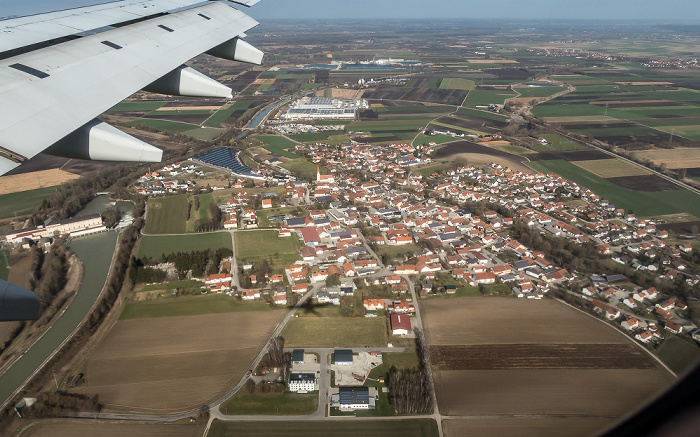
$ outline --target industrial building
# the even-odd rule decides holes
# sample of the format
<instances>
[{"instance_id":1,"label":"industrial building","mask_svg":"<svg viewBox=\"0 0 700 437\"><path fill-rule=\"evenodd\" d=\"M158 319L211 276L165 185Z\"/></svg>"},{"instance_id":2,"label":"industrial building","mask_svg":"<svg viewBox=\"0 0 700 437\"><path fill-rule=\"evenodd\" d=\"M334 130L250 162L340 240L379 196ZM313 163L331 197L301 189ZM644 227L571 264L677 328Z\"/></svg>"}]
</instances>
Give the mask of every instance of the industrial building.
<instances>
[{"instance_id":1,"label":"industrial building","mask_svg":"<svg viewBox=\"0 0 700 437\"><path fill-rule=\"evenodd\" d=\"M351 120L356 117L357 110L369 108L368 102L363 99L338 99L327 97L303 97L292 104L289 109L281 114L280 118L289 120L308 119L338 119Z\"/></svg>"},{"instance_id":2,"label":"industrial building","mask_svg":"<svg viewBox=\"0 0 700 437\"><path fill-rule=\"evenodd\" d=\"M353 350L341 350L339 349L334 351L334 364L339 365L353 365Z\"/></svg>"},{"instance_id":3,"label":"industrial building","mask_svg":"<svg viewBox=\"0 0 700 437\"><path fill-rule=\"evenodd\" d=\"M340 387L331 390L331 406L344 410L376 409L377 389L378 388L374 387L358 386L360 387Z\"/></svg>"}]
</instances>

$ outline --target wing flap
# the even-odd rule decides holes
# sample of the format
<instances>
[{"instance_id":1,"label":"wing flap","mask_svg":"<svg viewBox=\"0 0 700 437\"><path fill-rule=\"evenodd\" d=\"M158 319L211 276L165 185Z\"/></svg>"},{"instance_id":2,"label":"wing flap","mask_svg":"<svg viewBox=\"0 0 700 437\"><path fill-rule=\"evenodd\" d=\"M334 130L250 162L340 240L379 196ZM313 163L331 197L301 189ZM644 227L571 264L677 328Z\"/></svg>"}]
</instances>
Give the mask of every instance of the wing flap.
<instances>
[{"instance_id":1,"label":"wing flap","mask_svg":"<svg viewBox=\"0 0 700 437\"><path fill-rule=\"evenodd\" d=\"M41 49L0 62L0 110L0 146L29 158L37 154L122 100L178 67L184 62L250 29L259 23L239 10L222 3L216 2ZM10 64L21 64L49 75L42 78L8 67ZM103 43L108 41L121 48L117 49ZM158 26L164 26L174 31L169 31ZM201 18L200 13L210 18Z\"/></svg>"},{"instance_id":2,"label":"wing flap","mask_svg":"<svg viewBox=\"0 0 700 437\"><path fill-rule=\"evenodd\" d=\"M103 4L59 11L38 15L7 19L0 21L0 33L2 37L0 41L0 52L6 51L103 27L150 16L176 9L191 6L201 2L201 0L126 0Z\"/></svg>"}]
</instances>

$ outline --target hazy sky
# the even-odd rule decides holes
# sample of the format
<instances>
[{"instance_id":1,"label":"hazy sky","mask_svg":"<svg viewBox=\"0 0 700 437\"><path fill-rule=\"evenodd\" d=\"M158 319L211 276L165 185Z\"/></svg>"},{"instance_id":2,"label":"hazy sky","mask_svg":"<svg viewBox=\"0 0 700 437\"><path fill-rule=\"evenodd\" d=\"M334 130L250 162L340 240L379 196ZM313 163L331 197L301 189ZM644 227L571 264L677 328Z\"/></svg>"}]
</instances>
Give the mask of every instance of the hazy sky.
<instances>
[{"instance_id":1,"label":"hazy sky","mask_svg":"<svg viewBox=\"0 0 700 437\"><path fill-rule=\"evenodd\" d=\"M651 19L664 22L682 21L686 22L690 20L700 23L700 0L494 0L262 0L259 4L249 9L240 7L256 19L299 19L308 18L317 19L368 18L467 18L582 19ZM109 2L105 0L0 0L0 16L23 15L92 4Z\"/></svg>"}]
</instances>

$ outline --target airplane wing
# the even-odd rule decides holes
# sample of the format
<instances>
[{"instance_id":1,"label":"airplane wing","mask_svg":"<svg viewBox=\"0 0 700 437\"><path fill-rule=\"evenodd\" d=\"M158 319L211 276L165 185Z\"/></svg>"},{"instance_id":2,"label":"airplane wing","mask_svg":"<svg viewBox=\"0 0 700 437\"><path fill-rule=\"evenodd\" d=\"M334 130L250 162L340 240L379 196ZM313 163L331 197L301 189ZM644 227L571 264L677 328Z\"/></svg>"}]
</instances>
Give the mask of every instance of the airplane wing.
<instances>
[{"instance_id":1,"label":"airplane wing","mask_svg":"<svg viewBox=\"0 0 700 437\"><path fill-rule=\"evenodd\" d=\"M73 158L115 161L161 161L162 151L94 118L140 89L172 95L231 98L231 89L184 65L186 61L204 52L226 59L257 64L262 64L263 53L244 41L245 32L257 25L256 21L230 3L251 6L261 0L216 1L172 0L122 0L105 4L0 21L0 122L0 176L41 152Z\"/></svg>"},{"instance_id":2,"label":"airplane wing","mask_svg":"<svg viewBox=\"0 0 700 437\"><path fill-rule=\"evenodd\" d=\"M14 285L0 279L0 321L38 320L40 309L40 298L34 293Z\"/></svg>"}]
</instances>

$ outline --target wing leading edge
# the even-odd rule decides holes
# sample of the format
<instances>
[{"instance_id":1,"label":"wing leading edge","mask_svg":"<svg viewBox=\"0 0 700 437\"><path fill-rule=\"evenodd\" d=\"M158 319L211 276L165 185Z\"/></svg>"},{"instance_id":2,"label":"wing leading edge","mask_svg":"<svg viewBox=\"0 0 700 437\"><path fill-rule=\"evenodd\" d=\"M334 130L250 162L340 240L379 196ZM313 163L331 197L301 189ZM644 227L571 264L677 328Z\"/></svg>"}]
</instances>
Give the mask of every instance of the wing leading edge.
<instances>
[{"instance_id":1,"label":"wing leading edge","mask_svg":"<svg viewBox=\"0 0 700 437\"><path fill-rule=\"evenodd\" d=\"M182 64L203 52L233 60L260 64L264 54L241 39L247 31L259 23L239 10L222 2L211 2L202 5L162 15L124 26L71 40L0 60L0 175L45 150L63 156L94 159L155 161L161 158L160 150L118 131L122 136L110 131L114 129L94 118L141 88L169 94L230 98L232 90ZM189 3L185 0L166 0L171 4ZM135 147L141 152L133 153Z\"/></svg>"}]
</instances>

